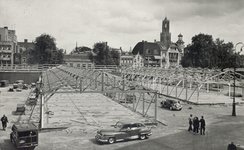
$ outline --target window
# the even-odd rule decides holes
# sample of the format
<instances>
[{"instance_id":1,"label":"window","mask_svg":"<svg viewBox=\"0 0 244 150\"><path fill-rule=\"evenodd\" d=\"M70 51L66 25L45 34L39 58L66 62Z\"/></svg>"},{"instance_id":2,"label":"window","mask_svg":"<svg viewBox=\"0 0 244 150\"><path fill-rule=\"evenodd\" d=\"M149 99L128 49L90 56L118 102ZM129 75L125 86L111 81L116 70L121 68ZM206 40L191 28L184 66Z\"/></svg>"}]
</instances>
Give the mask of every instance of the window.
<instances>
[{"instance_id":1,"label":"window","mask_svg":"<svg viewBox=\"0 0 244 150\"><path fill-rule=\"evenodd\" d=\"M137 128L137 124L133 124L132 123L131 128Z\"/></svg>"},{"instance_id":2,"label":"window","mask_svg":"<svg viewBox=\"0 0 244 150\"><path fill-rule=\"evenodd\" d=\"M150 54L151 52L148 48L146 51L147 54Z\"/></svg>"},{"instance_id":3,"label":"window","mask_svg":"<svg viewBox=\"0 0 244 150\"><path fill-rule=\"evenodd\" d=\"M154 49L154 54L159 54L159 53L157 49Z\"/></svg>"},{"instance_id":4,"label":"window","mask_svg":"<svg viewBox=\"0 0 244 150\"><path fill-rule=\"evenodd\" d=\"M77 67L80 67L80 64L77 64Z\"/></svg>"},{"instance_id":5,"label":"window","mask_svg":"<svg viewBox=\"0 0 244 150\"><path fill-rule=\"evenodd\" d=\"M122 128L125 129L130 128L130 124L125 124L125 126L124 124Z\"/></svg>"},{"instance_id":6,"label":"window","mask_svg":"<svg viewBox=\"0 0 244 150\"><path fill-rule=\"evenodd\" d=\"M139 122L138 127L145 127L145 125L144 125L140 123Z\"/></svg>"},{"instance_id":7,"label":"window","mask_svg":"<svg viewBox=\"0 0 244 150\"><path fill-rule=\"evenodd\" d=\"M91 68L91 64L88 64L88 68Z\"/></svg>"},{"instance_id":8,"label":"window","mask_svg":"<svg viewBox=\"0 0 244 150\"><path fill-rule=\"evenodd\" d=\"M86 64L82 64L82 67L85 68L86 68Z\"/></svg>"}]
</instances>

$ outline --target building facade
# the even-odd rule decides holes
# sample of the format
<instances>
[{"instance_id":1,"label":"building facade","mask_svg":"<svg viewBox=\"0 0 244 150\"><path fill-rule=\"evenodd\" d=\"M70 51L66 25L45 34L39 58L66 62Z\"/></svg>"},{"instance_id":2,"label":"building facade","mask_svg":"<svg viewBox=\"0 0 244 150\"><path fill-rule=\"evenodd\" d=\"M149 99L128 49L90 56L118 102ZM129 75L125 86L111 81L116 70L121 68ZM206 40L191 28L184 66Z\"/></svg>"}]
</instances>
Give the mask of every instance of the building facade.
<instances>
[{"instance_id":1,"label":"building facade","mask_svg":"<svg viewBox=\"0 0 244 150\"><path fill-rule=\"evenodd\" d=\"M3 27L5 28L0 28L0 65L3 66L9 66L14 64L14 54L18 52L17 39L17 37L15 33L15 30L9 30L8 27Z\"/></svg>"},{"instance_id":2,"label":"building facade","mask_svg":"<svg viewBox=\"0 0 244 150\"><path fill-rule=\"evenodd\" d=\"M27 64L27 60L29 56L28 51L28 50L32 49L33 50L35 45L34 44L33 42L28 42L28 39L24 39L24 42L18 42L19 49L19 53L14 54L16 55L15 60L16 63L19 62L19 64L25 65Z\"/></svg>"},{"instance_id":3,"label":"building facade","mask_svg":"<svg viewBox=\"0 0 244 150\"><path fill-rule=\"evenodd\" d=\"M145 41L139 42L133 49L132 54L135 55L140 54L144 60L144 66L147 67L155 67L168 68L174 66L179 66L182 57L184 52L184 43L182 34L178 34L178 41L174 44L171 40L170 25L170 21L166 18L165 18L162 23L162 31L160 35L160 41L149 42Z\"/></svg>"},{"instance_id":4,"label":"building facade","mask_svg":"<svg viewBox=\"0 0 244 150\"><path fill-rule=\"evenodd\" d=\"M133 60L134 56L130 53L132 52L121 52L120 59L120 66L123 68L131 67L133 64Z\"/></svg>"},{"instance_id":5,"label":"building facade","mask_svg":"<svg viewBox=\"0 0 244 150\"><path fill-rule=\"evenodd\" d=\"M94 67L94 63L92 62L91 61L88 57L88 53L82 53L78 54L70 54L64 55L64 60L66 65L71 67L80 68L92 68Z\"/></svg>"},{"instance_id":6,"label":"building facade","mask_svg":"<svg viewBox=\"0 0 244 150\"><path fill-rule=\"evenodd\" d=\"M139 68L144 66L144 60L142 56L138 53L137 55L134 55L132 67L135 68Z\"/></svg>"}]
</instances>

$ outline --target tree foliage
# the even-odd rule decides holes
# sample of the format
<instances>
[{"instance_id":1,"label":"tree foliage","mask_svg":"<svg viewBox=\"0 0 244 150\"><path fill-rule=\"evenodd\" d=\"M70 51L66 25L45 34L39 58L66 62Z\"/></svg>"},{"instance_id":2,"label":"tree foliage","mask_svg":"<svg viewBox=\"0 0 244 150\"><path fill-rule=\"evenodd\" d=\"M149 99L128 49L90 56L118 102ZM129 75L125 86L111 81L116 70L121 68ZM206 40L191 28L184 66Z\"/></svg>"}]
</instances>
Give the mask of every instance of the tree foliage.
<instances>
[{"instance_id":1,"label":"tree foliage","mask_svg":"<svg viewBox=\"0 0 244 150\"><path fill-rule=\"evenodd\" d=\"M116 50L109 48L110 47L106 44L108 43L100 42L94 44L93 53L88 54L89 59L97 65L119 65L119 62L120 58L119 54Z\"/></svg>"},{"instance_id":2,"label":"tree foliage","mask_svg":"<svg viewBox=\"0 0 244 150\"><path fill-rule=\"evenodd\" d=\"M192 43L190 44L185 48L185 52L183 57L181 63L183 67L191 67L212 68L224 68L233 67L234 65L234 58L235 58L233 49L233 45L231 42L225 43L224 44L224 40L216 39L214 42L211 35L207 35L200 33L192 38Z\"/></svg>"},{"instance_id":3,"label":"tree foliage","mask_svg":"<svg viewBox=\"0 0 244 150\"><path fill-rule=\"evenodd\" d=\"M56 46L55 38L47 34L43 34L41 35L35 39L34 44L35 45L34 49L29 49L27 53L28 53L29 57L28 56L27 63L30 64L59 64L63 63L63 49L58 49Z\"/></svg>"}]
</instances>

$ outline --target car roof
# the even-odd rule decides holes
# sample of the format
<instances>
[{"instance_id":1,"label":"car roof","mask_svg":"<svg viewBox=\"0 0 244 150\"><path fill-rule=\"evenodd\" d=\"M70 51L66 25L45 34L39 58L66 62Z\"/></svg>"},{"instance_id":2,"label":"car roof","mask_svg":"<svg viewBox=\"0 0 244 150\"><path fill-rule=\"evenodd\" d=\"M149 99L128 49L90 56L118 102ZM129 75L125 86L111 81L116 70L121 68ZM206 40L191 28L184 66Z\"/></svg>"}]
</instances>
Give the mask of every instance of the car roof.
<instances>
[{"instance_id":1,"label":"car roof","mask_svg":"<svg viewBox=\"0 0 244 150\"><path fill-rule=\"evenodd\" d=\"M177 100L169 99L165 99L168 101L179 102Z\"/></svg>"},{"instance_id":2,"label":"car roof","mask_svg":"<svg viewBox=\"0 0 244 150\"><path fill-rule=\"evenodd\" d=\"M32 123L16 123L18 124L14 124L13 127L14 128L19 132L25 131L29 131L36 130L38 129L36 125Z\"/></svg>"},{"instance_id":3,"label":"car roof","mask_svg":"<svg viewBox=\"0 0 244 150\"><path fill-rule=\"evenodd\" d=\"M140 122L135 122L123 121L117 121L123 124L140 124L138 123L144 124Z\"/></svg>"}]
</instances>

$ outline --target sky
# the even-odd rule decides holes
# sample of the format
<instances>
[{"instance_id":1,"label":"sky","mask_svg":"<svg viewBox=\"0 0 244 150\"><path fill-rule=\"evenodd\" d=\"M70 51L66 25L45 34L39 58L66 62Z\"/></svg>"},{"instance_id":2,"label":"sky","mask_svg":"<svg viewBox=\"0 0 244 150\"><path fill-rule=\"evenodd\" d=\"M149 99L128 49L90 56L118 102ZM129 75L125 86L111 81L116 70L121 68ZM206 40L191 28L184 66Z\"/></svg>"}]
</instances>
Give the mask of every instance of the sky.
<instances>
[{"instance_id":1,"label":"sky","mask_svg":"<svg viewBox=\"0 0 244 150\"><path fill-rule=\"evenodd\" d=\"M135 45L142 40L150 42L159 41L162 30L162 22L166 16L170 23L171 41L176 43L179 34L182 34L185 45L191 44L192 37L201 33L211 35L215 41L218 38L226 42L233 42L234 45L239 42L244 42L244 0L0 0L0 28L7 26L10 30L15 30L18 42L22 42L27 38L29 42L33 41L42 34L48 34L54 37L58 48L66 49L67 53L71 52L76 46L84 46L92 48L96 42L107 42L109 47L118 48L122 47L122 50L127 51L134 48Z\"/></svg>"}]
</instances>

